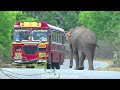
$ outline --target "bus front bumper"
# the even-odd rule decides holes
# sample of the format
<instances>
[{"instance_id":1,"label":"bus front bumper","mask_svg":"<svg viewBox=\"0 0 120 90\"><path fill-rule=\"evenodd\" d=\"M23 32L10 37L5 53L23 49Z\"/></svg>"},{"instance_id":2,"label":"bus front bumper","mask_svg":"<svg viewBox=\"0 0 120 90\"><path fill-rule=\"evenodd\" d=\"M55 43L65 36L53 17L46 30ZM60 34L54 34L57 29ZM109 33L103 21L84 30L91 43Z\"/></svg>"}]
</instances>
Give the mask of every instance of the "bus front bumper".
<instances>
[{"instance_id":1,"label":"bus front bumper","mask_svg":"<svg viewBox=\"0 0 120 90\"><path fill-rule=\"evenodd\" d=\"M17 60L13 61L12 65L13 64L15 65L20 64L40 64L48 62L45 60L38 60L34 59L36 60L26 60L28 61L24 60Z\"/></svg>"}]
</instances>

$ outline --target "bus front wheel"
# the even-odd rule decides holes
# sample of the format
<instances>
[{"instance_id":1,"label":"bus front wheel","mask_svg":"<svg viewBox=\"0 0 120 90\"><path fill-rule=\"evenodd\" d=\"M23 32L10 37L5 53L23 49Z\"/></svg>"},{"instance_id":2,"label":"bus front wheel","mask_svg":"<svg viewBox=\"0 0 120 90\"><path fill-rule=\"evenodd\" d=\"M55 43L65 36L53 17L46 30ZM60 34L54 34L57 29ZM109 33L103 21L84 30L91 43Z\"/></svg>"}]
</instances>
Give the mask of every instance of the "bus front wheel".
<instances>
[{"instance_id":1,"label":"bus front wheel","mask_svg":"<svg viewBox=\"0 0 120 90\"><path fill-rule=\"evenodd\" d=\"M47 64L47 69L50 69L51 67L51 66L48 62Z\"/></svg>"}]
</instances>

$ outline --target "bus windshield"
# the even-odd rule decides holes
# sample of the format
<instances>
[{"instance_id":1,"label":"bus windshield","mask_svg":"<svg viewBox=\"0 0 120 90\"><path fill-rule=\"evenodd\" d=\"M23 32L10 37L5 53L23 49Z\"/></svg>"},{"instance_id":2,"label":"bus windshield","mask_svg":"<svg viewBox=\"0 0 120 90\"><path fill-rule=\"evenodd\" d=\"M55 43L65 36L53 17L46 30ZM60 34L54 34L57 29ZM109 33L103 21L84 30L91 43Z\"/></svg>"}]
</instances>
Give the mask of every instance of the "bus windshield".
<instances>
[{"instance_id":1,"label":"bus windshield","mask_svg":"<svg viewBox=\"0 0 120 90\"><path fill-rule=\"evenodd\" d=\"M33 41L46 42L47 40L48 31L46 30L32 30L32 41Z\"/></svg>"},{"instance_id":2,"label":"bus windshield","mask_svg":"<svg viewBox=\"0 0 120 90\"><path fill-rule=\"evenodd\" d=\"M19 29L21 30L16 29L18 30L15 30L15 34L14 39L16 41L29 41L30 31L29 30L25 30Z\"/></svg>"}]
</instances>

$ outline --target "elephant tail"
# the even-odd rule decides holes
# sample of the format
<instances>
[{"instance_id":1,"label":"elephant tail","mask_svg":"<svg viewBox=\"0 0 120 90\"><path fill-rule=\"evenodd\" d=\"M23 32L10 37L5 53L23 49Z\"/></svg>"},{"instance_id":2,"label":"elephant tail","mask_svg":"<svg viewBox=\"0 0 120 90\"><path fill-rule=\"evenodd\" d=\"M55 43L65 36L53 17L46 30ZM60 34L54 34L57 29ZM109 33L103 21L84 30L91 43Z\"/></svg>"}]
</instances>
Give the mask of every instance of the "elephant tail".
<instances>
[{"instance_id":1,"label":"elephant tail","mask_svg":"<svg viewBox=\"0 0 120 90\"><path fill-rule=\"evenodd\" d=\"M96 45L99 49L101 47L97 45Z\"/></svg>"},{"instance_id":2,"label":"elephant tail","mask_svg":"<svg viewBox=\"0 0 120 90\"><path fill-rule=\"evenodd\" d=\"M94 44L97 45L95 46L99 48L101 47L97 44L97 40Z\"/></svg>"},{"instance_id":3,"label":"elephant tail","mask_svg":"<svg viewBox=\"0 0 120 90\"><path fill-rule=\"evenodd\" d=\"M95 43L96 47L100 48L100 47L97 43L96 45Z\"/></svg>"},{"instance_id":4,"label":"elephant tail","mask_svg":"<svg viewBox=\"0 0 120 90\"><path fill-rule=\"evenodd\" d=\"M91 45L94 45L99 48L101 47L96 43L91 43Z\"/></svg>"},{"instance_id":5,"label":"elephant tail","mask_svg":"<svg viewBox=\"0 0 120 90\"><path fill-rule=\"evenodd\" d=\"M99 48L101 47L96 43L94 43L95 46ZM92 43L92 45L93 45L93 44Z\"/></svg>"}]
</instances>

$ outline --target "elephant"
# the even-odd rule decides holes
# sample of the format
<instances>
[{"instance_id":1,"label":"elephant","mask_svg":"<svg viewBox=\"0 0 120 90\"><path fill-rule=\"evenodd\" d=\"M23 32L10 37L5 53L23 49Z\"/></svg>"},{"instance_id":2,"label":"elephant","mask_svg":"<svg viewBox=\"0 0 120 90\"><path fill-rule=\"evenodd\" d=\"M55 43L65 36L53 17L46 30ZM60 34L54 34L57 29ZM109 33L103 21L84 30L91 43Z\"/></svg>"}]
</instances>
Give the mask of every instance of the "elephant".
<instances>
[{"instance_id":1,"label":"elephant","mask_svg":"<svg viewBox=\"0 0 120 90\"><path fill-rule=\"evenodd\" d=\"M84 61L87 56L89 66L88 70L94 70L93 61L96 47L100 47L97 45L97 41L95 33L84 26L79 26L81 27L77 27L71 30L65 34L66 41L67 39L70 43L69 42L70 48L70 53L71 51L70 60L70 64L69 68L72 68L73 64L73 56L74 56L76 63L75 71L76 70L83 70L84 68Z\"/></svg>"}]
</instances>

